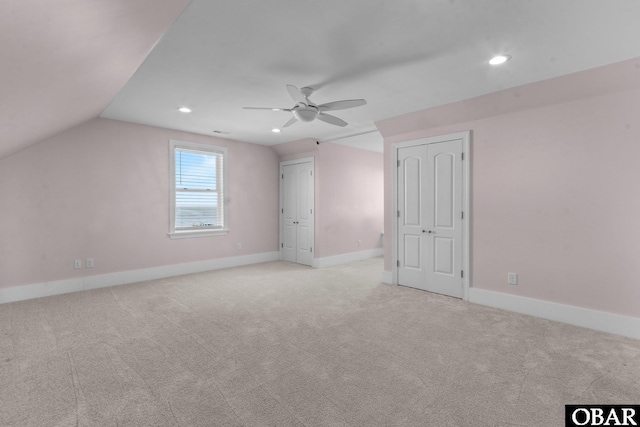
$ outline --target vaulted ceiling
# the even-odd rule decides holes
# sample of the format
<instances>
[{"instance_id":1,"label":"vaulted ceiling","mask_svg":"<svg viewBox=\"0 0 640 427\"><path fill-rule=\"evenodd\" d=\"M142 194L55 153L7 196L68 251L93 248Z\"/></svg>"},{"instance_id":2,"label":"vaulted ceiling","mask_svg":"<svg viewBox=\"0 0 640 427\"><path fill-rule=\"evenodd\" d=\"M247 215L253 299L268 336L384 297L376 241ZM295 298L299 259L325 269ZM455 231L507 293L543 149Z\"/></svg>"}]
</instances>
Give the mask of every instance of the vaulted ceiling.
<instances>
[{"instance_id":1,"label":"vaulted ceiling","mask_svg":"<svg viewBox=\"0 0 640 427\"><path fill-rule=\"evenodd\" d=\"M413 0L297 0L212 1L208 0L4 0L0 6L0 159L56 133L98 116L268 145L308 138L331 140L376 131L375 121L640 56L640 2L633 0ZM316 89L309 99L319 104L342 99L365 98L368 105L332 113L350 123L343 128L317 121L281 127L291 116L290 111L244 110L242 106L292 108L295 103L286 91L285 84ZM512 59L501 66L489 66L488 59L496 53L508 53ZM194 110L188 114L177 111L181 105ZM277 135L272 128L283 128Z\"/></svg>"},{"instance_id":2,"label":"vaulted ceiling","mask_svg":"<svg viewBox=\"0 0 640 427\"><path fill-rule=\"evenodd\" d=\"M57 133L100 115L126 83L189 2L184 0L1 0L0 5L0 159Z\"/></svg>"}]
</instances>

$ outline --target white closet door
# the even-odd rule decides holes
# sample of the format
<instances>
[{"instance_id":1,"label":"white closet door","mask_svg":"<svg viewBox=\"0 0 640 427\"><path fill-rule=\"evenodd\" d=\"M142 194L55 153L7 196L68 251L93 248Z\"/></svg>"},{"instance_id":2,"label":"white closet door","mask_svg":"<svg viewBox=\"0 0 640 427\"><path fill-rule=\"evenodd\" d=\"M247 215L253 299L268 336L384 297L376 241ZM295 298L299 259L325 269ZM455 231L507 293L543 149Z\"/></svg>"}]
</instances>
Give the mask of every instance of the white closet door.
<instances>
[{"instance_id":1,"label":"white closet door","mask_svg":"<svg viewBox=\"0 0 640 427\"><path fill-rule=\"evenodd\" d=\"M311 162L297 164L297 169L297 232L297 262L306 265L312 265L313 255L313 226L314 186L313 167Z\"/></svg>"},{"instance_id":2,"label":"white closet door","mask_svg":"<svg viewBox=\"0 0 640 427\"><path fill-rule=\"evenodd\" d=\"M283 194L282 201L283 205L282 218L282 254L283 260L287 261L296 262L297 250L297 201L297 192L296 177L297 165L283 166L282 181L283 179L282 188Z\"/></svg>"},{"instance_id":3,"label":"white closet door","mask_svg":"<svg viewBox=\"0 0 640 427\"><path fill-rule=\"evenodd\" d=\"M425 255L426 242L423 236L426 202L424 195L425 194L427 145L422 145L398 149L398 156L399 163L398 172L398 185L400 190L398 194L398 258L399 262L398 271L398 280L399 284L418 288L422 288L426 281L427 259Z\"/></svg>"},{"instance_id":4,"label":"white closet door","mask_svg":"<svg viewBox=\"0 0 640 427\"><path fill-rule=\"evenodd\" d=\"M282 259L307 265L312 265L313 259L314 233L314 174L312 161L302 163L290 164L282 166Z\"/></svg>"},{"instance_id":5,"label":"white closet door","mask_svg":"<svg viewBox=\"0 0 640 427\"><path fill-rule=\"evenodd\" d=\"M398 150L398 205L399 209L398 226L398 283L404 285L456 297L462 297L462 190L463 186L462 163L462 140L454 140L443 142L402 148Z\"/></svg>"},{"instance_id":6,"label":"white closet door","mask_svg":"<svg viewBox=\"0 0 640 427\"><path fill-rule=\"evenodd\" d=\"M428 191L426 200L428 213L425 218L426 225L427 267L426 285L429 291L461 298L462 296L462 202L462 140L455 140L446 142L431 144L427 146Z\"/></svg>"}]
</instances>

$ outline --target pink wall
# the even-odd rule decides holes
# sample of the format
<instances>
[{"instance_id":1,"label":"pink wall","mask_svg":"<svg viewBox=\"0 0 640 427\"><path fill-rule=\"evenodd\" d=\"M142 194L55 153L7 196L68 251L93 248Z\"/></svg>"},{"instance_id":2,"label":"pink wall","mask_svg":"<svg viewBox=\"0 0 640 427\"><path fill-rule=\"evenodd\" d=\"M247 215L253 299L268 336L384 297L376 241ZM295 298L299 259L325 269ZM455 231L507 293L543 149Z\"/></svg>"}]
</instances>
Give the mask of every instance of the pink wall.
<instances>
[{"instance_id":1,"label":"pink wall","mask_svg":"<svg viewBox=\"0 0 640 427\"><path fill-rule=\"evenodd\" d=\"M5 287L196 261L278 251L278 157L272 149L262 146L104 119L94 119L0 161L0 287ZM168 236L169 217L168 168L170 138L229 147L229 217L230 233L225 236L171 240ZM73 270L72 259L95 258L95 269ZM238 242L244 244L241 252L235 248Z\"/></svg>"},{"instance_id":2,"label":"pink wall","mask_svg":"<svg viewBox=\"0 0 640 427\"><path fill-rule=\"evenodd\" d=\"M316 161L317 179L316 190L319 202L319 207L316 225L316 242L320 258L373 249L381 247L381 235L384 224L384 198L383 185L384 179L383 154L328 142L320 144ZM361 246L357 245L361 239Z\"/></svg>"},{"instance_id":3,"label":"pink wall","mask_svg":"<svg viewBox=\"0 0 640 427\"><path fill-rule=\"evenodd\" d=\"M308 157L316 157L320 145L317 144L315 139L306 138L301 140L294 141L278 144L270 147L276 152L279 157L279 161L281 162Z\"/></svg>"},{"instance_id":4,"label":"pink wall","mask_svg":"<svg viewBox=\"0 0 640 427\"><path fill-rule=\"evenodd\" d=\"M637 259L640 249L640 177L638 163L640 156L640 60L633 60L449 105L379 122L377 127L385 137L385 213L392 211L392 143L471 129L472 205L472 286L479 288L634 317L640 317L640 264ZM506 283L507 272L518 272L520 285L511 286ZM385 270L391 271L391 246L385 246ZM385 215L385 235L392 236L391 215ZM574 80L584 87L583 96L579 97Z\"/></svg>"},{"instance_id":5,"label":"pink wall","mask_svg":"<svg viewBox=\"0 0 640 427\"><path fill-rule=\"evenodd\" d=\"M383 154L329 142L324 142L318 145L315 139L305 139L281 144L272 147L280 157L280 161L286 161L309 157L313 157L315 164L315 196L316 214L315 218L316 248L316 259L379 248L382 246L381 235L384 225L384 198L383 185L384 181ZM362 243L358 247L358 239Z\"/></svg>"},{"instance_id":6,"label":"pink wall","mask_svg":"<svg viewBox=\"0 0 640 427\"><path fill-rule=\"evenodd\" d=\"M100 115L136 71L156 44L189 4L190 0L120 0L98 1L69 0L63 3L48 1L5 1L0 12L0 49L3 65L0 69L1 92L0 99L0 158L6 157L42 140Z\"/></svg>"},{"instance_id":7,"label":"pink wall","mask_svg":"<svg viewBox=\"0 0 640 427\"><path fill-rule=\"evenodd\" d=\"M316 257L327 257L381 247L380 235L383 227L383 183L382 154L330 143L316 145L314 140L305 140L274 148L104 119L94 119L0 161L0 288L198 261L278 251L278 152L283 160L313 156L316 162ZM230 233L225 236L173 240L168 237L169 213L168 174L169 138L229 147L229 200ZM72 260L95 258L95 268L72 269ZM243 249L238 252L236 244L242 242Z\"/></svg>"}]
</instances>

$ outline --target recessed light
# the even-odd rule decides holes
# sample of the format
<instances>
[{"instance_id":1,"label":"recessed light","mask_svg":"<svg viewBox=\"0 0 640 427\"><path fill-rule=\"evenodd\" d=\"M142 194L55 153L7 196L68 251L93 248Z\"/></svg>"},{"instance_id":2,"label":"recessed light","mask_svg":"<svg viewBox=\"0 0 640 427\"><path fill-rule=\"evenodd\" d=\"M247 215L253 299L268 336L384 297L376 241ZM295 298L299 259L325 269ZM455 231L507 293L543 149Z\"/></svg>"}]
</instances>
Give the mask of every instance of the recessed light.
<instances>
[{"instance_id":1,"label":"recessed light","mask_svg":"<svg viewBox=\"0 0 640 427\"><path fill-rule=\"evenodd\" d=\"M492 65L499 65L504 63L511 59L511 56L507 54L501 54L493 57L489 60L489 64Z\"/></svg>"},{"instance_id":2,"label":"recessed light","mask_svg":"<svg viewBox=\"0 0 640 427\"><path fill-rule=\"evenodd\" d=\"M283 109L277 108L272 108L272 111L280 111Z\"/></svg>"},{"instance_id":3,"label":"recessed light","mask_svg":"<svg viewBox=\"0 0 640 427\"><path fill-rule=\"evenodd\" d=\"M178 109L179 111L185 113L189 113L193 111L190 108L186 107L179 107Z\"/></svg>"},{"instance_id":4,"label":"recessed light","mask_svg":"<svg viewBox=\"0 0 640 427\"><path fill-rule=\"evenodd\" d=\"M273 131L272 132L276 133L280 133L281 131L280 129L276 128L275 128L271 130Z\"/></svg>"}]
</instances>

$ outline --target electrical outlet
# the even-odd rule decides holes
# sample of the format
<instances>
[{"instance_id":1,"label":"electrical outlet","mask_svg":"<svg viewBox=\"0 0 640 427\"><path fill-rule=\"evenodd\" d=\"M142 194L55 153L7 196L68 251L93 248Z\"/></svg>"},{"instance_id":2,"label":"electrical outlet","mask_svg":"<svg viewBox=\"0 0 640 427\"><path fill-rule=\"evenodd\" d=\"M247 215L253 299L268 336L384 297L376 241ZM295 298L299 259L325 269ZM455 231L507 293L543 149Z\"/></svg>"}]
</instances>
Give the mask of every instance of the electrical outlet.
<instances>
[{"instance_id":1,"label":"electrical outlet","mask_svg":"<svg viewBox=\"0 0 640 427\"><path fill-rule=\"evenodd\" d=\"M74 261L74 269L78 269L82 268L82 261L81 259L77 259L75 260Z\"/></svg>"},{"instance_id":2,"label":"electrical outlet","mask_svg":"<svg viewBox=\"0 0 640 427\"><path fill-rule=\"evenodd\" d=\"M518 283L517 273L515 273L509 272L507 276L508 284L513 285L517 285Z\"/></svg>"},{"instance_id":3,"label":"electrical outlet","mask_svg":"<svg viewBox=\"0 0 640 427\"><path fill-rule=\"evenodd\" d=\"M362 247L361 246L362 241L360 240L358 240L358 247Z\"/></svg>"},{"instance_id":4,"label":"electrical outlet","mask_svg":"<svg viewBox=\"0 0 640 427\"><path fill-rule=\"evenodd\" d=\"M93 268L94 266L94 259L92 258L87 258L86 261L86 268Z\"/></svg>"},{"instance_id":5,"label":"electrical outlet","mask_svg":"<svg viewBox=\"0 0 640 427\"><path fill-rule=\"evenodd\" d=\"M237 244L237 249L238 251L242 250L242 244L243 243L239 242Z\"/></svg>"}]
</instances>

